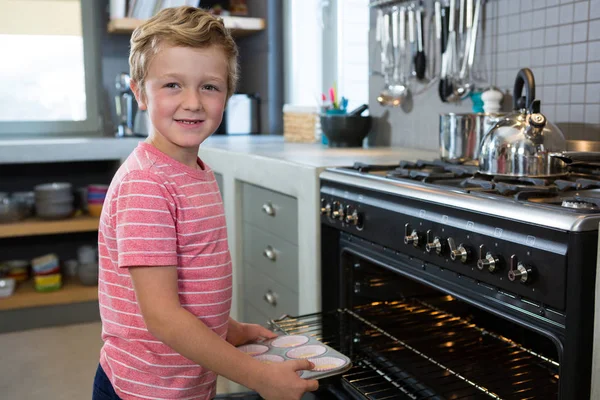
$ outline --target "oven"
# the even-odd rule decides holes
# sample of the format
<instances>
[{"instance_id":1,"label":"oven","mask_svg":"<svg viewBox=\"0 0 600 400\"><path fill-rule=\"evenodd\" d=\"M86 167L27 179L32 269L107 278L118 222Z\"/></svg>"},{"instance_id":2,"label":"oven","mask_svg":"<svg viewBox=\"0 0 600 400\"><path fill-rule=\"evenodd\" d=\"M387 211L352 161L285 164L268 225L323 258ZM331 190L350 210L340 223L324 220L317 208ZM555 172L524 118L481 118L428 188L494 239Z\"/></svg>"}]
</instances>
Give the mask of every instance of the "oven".
<instances>
[{"instance_id":1,"label":"oven","mask_svg":"<svg viewBox=\"0 0 600 400\"><path fill-rule=\"evenodd\" d=\"M546 214L525 207L528 217L510 219L497 213L485 213L476 207L459 206L452 192L445 192L437 200L429 195L436 189L428 185L404 186L410 190L399 190L398 186L366 181L328 171L321 175L322 295L322 313L271 320L272 328L282 332L311 334L353 359L353 368L340 376L323 381L316 397L326 399L589 399L593 337L595 273L598 231L582 229L566 229L557 223L554 228L532 222ZM573 219L581 224L583 217Z\"/></svg>"}]
</instances>

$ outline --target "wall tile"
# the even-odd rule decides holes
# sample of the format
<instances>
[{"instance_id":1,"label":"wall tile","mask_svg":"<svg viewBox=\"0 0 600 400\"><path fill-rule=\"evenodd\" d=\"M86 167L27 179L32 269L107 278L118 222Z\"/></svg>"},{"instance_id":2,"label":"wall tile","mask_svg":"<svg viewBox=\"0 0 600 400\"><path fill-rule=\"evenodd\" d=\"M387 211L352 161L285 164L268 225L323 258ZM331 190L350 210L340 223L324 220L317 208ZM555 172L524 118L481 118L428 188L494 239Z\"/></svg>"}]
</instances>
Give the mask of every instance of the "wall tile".
<instances>
[{"instance_id":1,"label":"wall tile","mask_svg":"<svg viewBox=\"0 0 600 400\"><path fill-rule=\"evenodd\" d=\"M570 102L570 87L567 85L558 85L556 88L556 104L561 105L568 105Z\"/></svg>"},{"instance_id":2,"label":"wall tile","mask_svg":"<svg viewBox=\"0 0 600 400\"><path fill-rule=\"evenodd\" d=\"M573 64L571 67L571 82L574 83L584 83L586 80L586 64Z\"/></svg>"},{"instance_id":3,"label":"wall tile","mask_svg":"<svg viewBox=\"0 0 600 400\"><path fill-rule=\"evenodd\" d=\"M584 120L586 124L596 124L594 125L600 124L600 104L594 104L590 105L586 105L585 108L585 120ZM597 141L600 138L596 138Z\"/></svg>"},{"instance_id":4,"label":"wall tile","mask_svg":"<svg viewBox=\"0 0 600 400\"><path fill-rule=\"evenodd\" d=\"M590 42L587 44L588 50L588 60L591 61L600 61L600 41L595 41L597 42Z\"/></svg>"},{"instance_id":5,"label":"wall tile","mask_svg":"<svg viewBox=\"0 0 600 400\"><path fill-rule=\"evenodd\" d=\"M584 42L585 43L579 43L572 45L572 62L585 62L587 59L588 44Z\"/></svg>"},{"instance_id":6,"label":"wall tile","mask_svg":"<svg viewBox=\"0 0 600 400\"><path fill-rule=\"evenodd\" d=\"M559 43L563 44L568 43L572 43L573 39L573 25L571 24L566 24L568 25L563 25L559 27Z\"/></svg>"},{"instance_id":7,"label":"wall tile","mask_svg":"<svg viewBox=\"0 0 600 400\"><path fill-rule=\"evenodd\" d=\"M586 22L582 22L584 23L578 23L574 25L573 40L575 42L579 42L586 41L587 39L588 23Z\"/></svg>"},{"instance_id":8,"label":"wall tile","mask_svg":"<svg viewBox=\"0 0 600 400\"><path fill-rule=\"evenodd\" d=\"M561 84L562 83L570 83L571 79L570 75L571 71L570 65L561 65L557 67L557 83Z\"/></svg>"},{"instance_id":9,"label":"wall tile","mask_svg":"<svg viewBox=\"0 0 600 400\"><path fill-rule=\"evenodd\" d=\"M591 0L590 5L590 14L589 18L592 19L600 18L600 0Z\"/></svg>"},{"instance_id":10,"label":"wall tile","mask_svg":"<svg viewBox=\"0 0 600 400\"><path fill-rule=\"evenodd\" d=\"M503 0L505 1L499 1L498 4L498 16L500 17L507 16L509 13L509 1Z\"/></svg>"},{"instance_id":11,"label":"wall tile","mask_svg":"<svg viewBox=\"0 0 600 400\"><path fill-rule=\"evenodd\" d=\"M531 52L528 48L528 50L524 50L519 52L519 63L524 67L529 67L532 65L531 60Z\"/></svg>"},{"instance_id":12,"label":"wall tile","mask_svg":"<svg viewBox=\"0 0 600 400\"><path fill-rule=\"evenodd\" d=\"M546 28L545 33L545 39L544 44L547 46L552 46L558 44L558 38L559 28L557 27L552 27L550 28Z\"/></svg>"},{"instance_id":13,"label":"wall tile","mask_svg":"<svg viewBox=\"0 0 600 400\"><path fill-rule=\"evenodd\" d=\"M583 123L584 121L584 105L571 105L570 112L570 122L574 122Z\"/></svg>"},{"instance_id":14,"label":"wall tile","mask_svg":"<svg viewBox=\"0 0 600 400\"><path fill-rule=\"evenodd\" d=\"M589 21L589 32L588 39L591 40L600 40L600 19L596 20Z\"/></svg>"},{"instance_id":15,"label":"wall tile","mask_svg":"<svg viewBox=\"0 0 600 400\"><path fill-rule=\"evenodd\" d=\"M544 65L547 66L552 65L556 65L558 62L558 49L557 45L552 47L546 47L544 50Z\"/></svg>"},{"instance_id":16,"label":"wall tile","mask_svg":"<svg viewBox=\"0 0 600 400\"><path fill-rule=\"evenodd\" d=\"M559 0L546 0L546 6L548 7L555 6L559 4Z\"/></svg>"},{"instance_id":17,"label":"wall tile","mask_svg":"<svg viewBox=\"0 0 600 400\"><path fill-rule=\"evenodd\" d=\"M508 49L511 51L518 50L520 47L519 39L520 35L520 33L516 32L518 33L512 33L508 35Z\"/></svg>"},{"instance_id":18,"label":"wall tile","mask_svg":"<svg viewBox=\"0 0 600 400\"><path fill-rule=\"evenodd\" d=\"M575 22L584 21L588 19L589 17L589 2L587 1L581 1L583 2L576 3L574 6L574 20Z\"/></svg>"},{"instance_id":19,"label":"wall tile","mask_svg":"<svg viewBox=\"0 0 600 400\"><path fill-rule=\"evenodd\" d=\"M544 55L545 49L541 48L534 48L531 53L532 53L532 58L531 62L532 66L539 66L544 65Z\"/></svg>"},{"instance_id":20,"label":"wall tile","mask_svg":"<svg viewBox=\"0 0 600 400\"><path fill-rule=\"evenodd\" d=\"M565 45L559 46L558 55L558 64L570 64L572 61L573 45L569 44Z\"/></svg>"},{"instance_id":21,"label":"wall tile","mask_svg":"<svg viewBox=\"0 0 600 400\"><path fill-rule=\"evenodd\" d=\"M555 85L548 85L550 86L545 86L544 95L544 101L550 104L556 104L557 102L557 86Z\"/></svg>"},{"instance_id":22,"label":"wall tile","mask_svg":"<svg viewBox=\"0 0 600 400\"><path fill-rule=\"evenodd\" d=\"M508 28L508 17L502 17L498 18L498 35L500 35L508 33L509 29Z\"/></svg>"},{"instance_id":23,"label":"wall tile","mask_svg":"<svg viewBox=\"0 0 600 400\"><path fill-rule=\"evenodd\" d=\"M545 40L545 29L538 29L532 31L532 47L536 48L544 46Z\"/></svg>"},{"instance_id":24,"label":"wall tile","mask_svg":"<svg viewBox=\"0 0 600 400\"><path fill-rule=\"evenodd\" d=\"M587 63L587 82L600 82L600 62L595 62L591 63Z\"/></svg>"},{"instance_id":25,"label":"wall tile","mask_svg":"<svg viewBox=\"0 0 600 400\"><path fill-rule=\"evenodd\" d=\"M545 67L544 70L544 81L542 81L546 84L554 84L558 83L557 80L557 67L555 66L551 66L549 67Z\"/></svg>"},{"instance_id":26,"label":"wall tile","mask_svg":"<svg viewBox=\"0 0 600 400\"><path fill-rule=\"evenodd\" d=\"M533 0L523 0L520 2L521 10L522 11L528 11L533 9Z\"/></svg>"},{"instance_id":27,"label":"wall tile","mask_svg":"<svg viewBox=\"0 0 600 400\"><path fill-rule=\"evenodd\" d=\"M508 35L501 35L497 37L497 50L499 53L502 52L506 52L508 49Z\"/></svg>"},{"instance_id":28,"label":"wall tile","mask_svg":"<svg viewBox=\"0 0 600 400\"><path fill-rule=\"evenodd\" d=\"M570 93L570 102L573 103L584 103L585 99L585 85L583 84L575 84L571 86Z\"/></svg>"},{"instance_id":29,"label":"wall tile","mask_svg":"<svg viewBox=\"0 0 600 400\"><path fill-rule=\"evenodd\" d=\"M531 45L532 31L525 31L518 34L518 37L519 49L530 49Z\"/></svg>"},{"instance_id":30,"label":"wall tile","mask_svg":"<svg viewBox=\"0 0 600 400\"><path fill-rule=\"evenodd\" d=\"M552 7L546 9L545 18L545 22L546 26L551 26L558 25L559 21L559 7ZM535 17L534 22L535 25L535 20L539 19L543 21L544 20L543 15L536 15L536 19Z\"/></svg>"},{"instance_id":31,"label":"wall tile","mask_svg":"<svg viewBox=\"0 0 600 400\"><path fill-rule=\"evenodd\" d=\"M556 107L556 117L555 122L568 122L569 120L569 105L560 105Z\"/></svg>"},{"instance_id":32,"label":"wall tile","mask_svg":"<svg viewBox=\"0 0 600 400\"><path fill-rule=\"evenodd\" d=\"M573 22L574 14L574 5L572 4L568 4L566 5L561 5L559 8L559 23L562 24L566 24L571 23Z\"/></svg>"},{"instance_id":33,"label":"wall tile","mask_svg":"<svg viewBox=\"0 0 600 400\"><path fill-rule=\"evenodd\" d=\"M586 103L591 103L600 104L600 83L590 83L586 84L586 95L585 99Z\"/></svg>"}]
</instances>

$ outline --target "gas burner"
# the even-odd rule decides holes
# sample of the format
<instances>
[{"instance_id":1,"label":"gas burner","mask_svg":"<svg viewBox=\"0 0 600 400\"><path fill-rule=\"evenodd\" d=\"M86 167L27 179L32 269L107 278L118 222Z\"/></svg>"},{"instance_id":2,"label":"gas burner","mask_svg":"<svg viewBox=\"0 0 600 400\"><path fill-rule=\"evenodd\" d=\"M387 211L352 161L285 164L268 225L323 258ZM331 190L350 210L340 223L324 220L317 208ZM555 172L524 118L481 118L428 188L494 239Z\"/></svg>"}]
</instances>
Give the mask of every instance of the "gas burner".
<instances>
[{"instance_id":1,"label":"gas burner","mask_svg":"<svg viewBox=\"0 0 600 400\"><path fill-rule=\"evenodd\" d=\"M561 206L565 208L569 208L581 210L595 210L599 208L594 204L588 202L575 200L563 200Z\"/></svg>"},{"instance_id":2,"label":"gas burner","mask_svg":"<svg viewBox=\"0 0 600 400\"><path fill-rule=\"evenodd\" d=\"M384 171L393 168L393 166L387 165L382 165L368 164L360 162L355 162L351 168L352 169L362 173L367 173L371 171Z\"/></svg>"}]
</instances>

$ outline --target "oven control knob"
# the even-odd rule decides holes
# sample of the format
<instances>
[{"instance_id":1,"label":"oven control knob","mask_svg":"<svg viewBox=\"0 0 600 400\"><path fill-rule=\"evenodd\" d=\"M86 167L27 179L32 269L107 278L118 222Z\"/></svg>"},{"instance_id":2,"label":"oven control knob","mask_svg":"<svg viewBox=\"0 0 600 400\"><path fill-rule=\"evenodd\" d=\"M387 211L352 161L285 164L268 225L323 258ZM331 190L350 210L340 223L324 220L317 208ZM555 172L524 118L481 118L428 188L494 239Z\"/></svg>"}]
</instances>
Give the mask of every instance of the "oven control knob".
<instances>
[{"instance_id":1,"label":"oven control knob","mask_svg":"<svg viewBox=\"0 0 600 400\"><path fill-rule=\"evenodd\" d=\"M321 198L321 203L320 214L323 215L329 215L331 212L331 205L327 203L325 199L323 198Z\"/></svg>"},{"instance_id":2,"label":"oven control knob","mask_svg":"<svg viewBox=\"0 0 600 400\"><path fill-rule=\"evenodd\" d=\"M428 229L427 234L427 241L426 246L425 248L428 253L430 253L434 251L437 255L441 255L445 250L445 243L440 237L436 236L431 241L432 231Z\"/></svg>"},{"instance_id":3,"label":"oven control knob","mask_svg":"<svg viewBox=\"0 0 600 400\"><path fill-rule=\"evenodd\" d=\"M497 271L500 267L500 262L499 258L495 257L490 251L486 253L485 258L483 255L485 246L482 244L479 249L479 258L477 262L477 268L480 270L487 268L489 272L493 273Z\"/></svg>"},{"instance_id":4,"label":"oven control knob","mask_svg":"<svg viewBox=\"0 0 600 400\"><path fill-rule=\"evenodd\" d=\"M516 255L511 255L511 267L508 273L508 279L513 282L518 281L524 284L531 283L534 273L533 268L522 263L517 261Z\"/></svg>"},{"instance_id":5,"label":"oven control knob","mask_svg":"<svg viewBox=\"0 0 600 400\"><path fill-rule=\"evenodd\" d=\"M358 212L355 208L350 206L346 206L345 217L345 222L352 225L357 226L359 225L360 220L360 216Z\"/></svg>"},{"instance_id":6,"label":"oven control knob","mask_svg":"<svg viewBox=\"0 0 600 400\"><path fill-rule=\"evenodd\" d=\"M343 221L344 217L344 211L343 207L339 202L335 201L334 201L332 205L331 217L335 219L339 219L339 220Z\"/></svg>"},{"instance_id":7,"label":"oven control knob","mask_svg":"<svg viewBox=\"0 0 600 400\"><path fill-rule=\"evenodd\" d=\"M468 248L461 243L457 248L453 238L448 238L448 243L450 250L450 257L452 261L459 261L463 263L467 263L470 253Z\"/></svg>"},{"instance_id":8,"label":"oven control knob","mask_svg":"<svg viewBox=\"0 0 600 400\"><path fill-rule=\"evenodd\" d=\"M408 244L412 244L414 247L418 247L420 242L420 236L417 230L412 230L411 232L410 224L408 223L406 224L405 225L405 232L404 243L408 245Z\"/></svg>"}]
</instances>

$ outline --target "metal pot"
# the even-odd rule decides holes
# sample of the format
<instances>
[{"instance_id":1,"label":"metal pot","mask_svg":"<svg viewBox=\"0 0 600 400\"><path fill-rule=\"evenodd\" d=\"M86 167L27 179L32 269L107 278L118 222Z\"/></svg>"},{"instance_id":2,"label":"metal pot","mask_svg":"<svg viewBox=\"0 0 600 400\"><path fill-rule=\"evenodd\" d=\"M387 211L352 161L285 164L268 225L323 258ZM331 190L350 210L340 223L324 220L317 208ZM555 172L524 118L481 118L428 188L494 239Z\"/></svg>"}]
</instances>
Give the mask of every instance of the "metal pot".
<instances>
[{"instance_id":1,"label":"metal pot","mask_svg":"<svg viewBox=\"0 0 600 400\"><path fill-rule=\"evenodd\" d=\"M562 133L554 124L550 123L540 111L540 101L535 99L535 83L533 74L530 69L526 68L519 71L515 83L513 93L513 104L514 112L499 121L483 139L479 156L479 171L484 174L488 174L515 177L547 177L564 175L567 171L567 164L560 155L566 148L566 142ZM525 97L520 96L525 86Z\"/></svg>"},{"instance_id":2,"label":"metal pot","mask_svg":"<svg viewBox=\"0 0 600 400\"><path fill-rule=\"evenodd\" d=\"M458 162L462 163L477 160L479 155L481 142L488 132L505 114L499 113L468 113L462 114L448 113L439 115L439 133L440 155L441 159L452 162Z\"/></svg>"}]
</instances>

